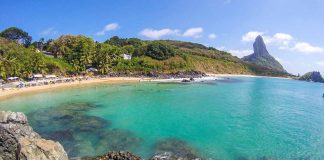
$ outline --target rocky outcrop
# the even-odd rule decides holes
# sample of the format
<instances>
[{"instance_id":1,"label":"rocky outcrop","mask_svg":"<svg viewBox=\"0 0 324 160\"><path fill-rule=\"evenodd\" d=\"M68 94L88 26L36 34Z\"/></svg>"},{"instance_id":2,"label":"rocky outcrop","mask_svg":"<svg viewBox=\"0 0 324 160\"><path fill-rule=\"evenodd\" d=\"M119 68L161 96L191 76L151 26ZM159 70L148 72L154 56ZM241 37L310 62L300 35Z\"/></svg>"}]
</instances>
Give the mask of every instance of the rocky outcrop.
<instances>
[{"instance_id":1,"label":"rocky outcrop","mask_svg":"<svg viewBox=\"0 0 324 160\"><path fill-rule=\"evenodd\" d=\"M33 131L32 127L30 127L28 123L27 118L23 113L19 112L9 112L1 111L0 114L0 159L3 160L19 159L26 160L67 160L68 158L66 153L64 149L60 143L49 140L44 139L40 137L40 135Z\"/></svg>"},{"instance_id":2,"label":"rocky outcrop","mask_svg":"<svg viewBox=\"0 0 324 160\"><path fill-rule=\"evenodd\" d=\"M253 45L254 51L254 53L250 55L243 57L242 60L249 63L253 64L272 70L281 72L286 73L286 71L283 67L275 58L271 56L267 50L267 49L262 37L260 36L261 35L257 36Z\"/></svg>"},{"instance_id":3,"label":"rocky outcrop","mask_svg":"<svg viewBox=\"0 0 324 160\"><path fill-rule=\"evenodd\" d=\"M314 71L313 72L309 72L300 77L299 80L307 81L316 82L320 82L324 83L324 80L320 73L321 72Z\"/></svg>"},{"instance_id":4,"label":"rocky outcrop","mask_svg":"<svg viewBox=\"0 0 324 160\"><path fill-rule=\"evenodd\" d=\"M83 160L141 160L141 158L140 157L133 154L127 151L111 151L104 155L95 157L85 157L81 159Z\"/></svg>"}]
</instances>

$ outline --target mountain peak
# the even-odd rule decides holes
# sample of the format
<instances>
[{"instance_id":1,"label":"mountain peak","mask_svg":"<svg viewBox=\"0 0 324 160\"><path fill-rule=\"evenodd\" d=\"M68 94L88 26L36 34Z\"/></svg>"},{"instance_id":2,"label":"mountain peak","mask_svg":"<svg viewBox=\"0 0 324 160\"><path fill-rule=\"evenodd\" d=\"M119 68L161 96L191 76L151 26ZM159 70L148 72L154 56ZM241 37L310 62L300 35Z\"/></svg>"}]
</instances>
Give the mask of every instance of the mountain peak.
<instances>
[{"instance_id":1,"label":"mountain peak","mask_svg":"<svg viewBox=\"0 0 324 160\"><path fill-rule=\"evenodd\" d=\"M253 42L254 53L260 55L266 54L269 55L268 50L267 52L266 46L263 40L262 36L258 35L256 38L254 44Z\"/></svg>"},{"instance_id":2,"label":"mountain peak","mask_svg":"<svg viewBox=\"0 0 324 160\"><path fill-rule=\"evenodd\" d=\"M258 35L256 38L254 43L253 44L254 53L250 55L243 57L242 60L247 62L250 63L258 65L269 69L278 71L282 72L286 72L282 66L276 59L271 56L267 50L266 46L263 39L261 35Z\"/></svg>"}]
</instances>

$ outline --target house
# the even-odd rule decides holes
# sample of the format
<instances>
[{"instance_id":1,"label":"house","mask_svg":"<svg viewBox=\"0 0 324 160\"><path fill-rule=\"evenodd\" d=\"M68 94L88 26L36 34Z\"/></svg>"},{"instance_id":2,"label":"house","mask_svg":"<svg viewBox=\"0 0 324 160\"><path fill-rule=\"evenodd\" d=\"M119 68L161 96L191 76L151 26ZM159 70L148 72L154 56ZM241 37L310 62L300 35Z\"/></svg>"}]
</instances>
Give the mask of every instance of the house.
<instances>
[{"instance_id":1,"label":"house","mask_svg":"<svg viewBox=\"0 0 324 160\"><path fill-rule=\"evenodd\" d=\"M54 75L46 75L45 78L48 79L54 79L58 76Z\"/></svg>"},{"instance_id":2,"label":"house","mask_svg":"<svg viewBox=\"0 0 324 160\"><path fill-rule=\"evenodd\" d=\"M86 69L86 72L95 72L99 71L95 68L90 68Z\"/></svg>"},{"instance_id":3,"label":"house","mask_svg":"<svg viewBox=\"0 0 324 160\"><path fill-rule=\"evenodd\" d=\"M131 60L132 56L129 54L123 54L123 59L126 60Z\"/></svg>"},{"instance_id":4,"label":"house","mask_svg":"<svg viewBox=\"0 0 324 160\"><path fill-rule=\"evenodd\" d=\"M43 78L43 75L41 74L34 74L32 78L35 80L39 80Z\"/></svg>"},{"instance_id":5,"label":"house","mask_svg":"<svg viewBox=\"0 0 324 160\"><path fill-rule=\"evenodd\" d=\"M19 77L10 77L6 79L10 81L13 82L20 80L19 79Z\"/></svg>"}]
</instances>

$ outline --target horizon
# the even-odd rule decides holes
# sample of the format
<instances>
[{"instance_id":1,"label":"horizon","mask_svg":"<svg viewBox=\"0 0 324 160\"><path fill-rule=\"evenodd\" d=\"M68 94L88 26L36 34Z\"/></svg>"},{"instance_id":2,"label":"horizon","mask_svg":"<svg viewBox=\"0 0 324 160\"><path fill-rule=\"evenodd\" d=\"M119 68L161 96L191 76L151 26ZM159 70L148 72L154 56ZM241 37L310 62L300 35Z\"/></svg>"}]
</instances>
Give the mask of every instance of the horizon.
<instances>
[{"instance_id":1,"label":"horizon","mask_svg":"<svg viewBox=\"0 0 324 160\"><path fill-rule=\"evenodd\" d=\"M323 0L314 0L305 2L289 0L284 2L267 0L262 2L254 0L245 1L227 0L183 1L185 0L173 1L168 0L162 2L144 1L129 2L121 1L98 1L92 2L80 1L76 3L71 1L67 2L59 1L24 1L19 3L12 1L2 1L0 15L0 31L13 26L23 29L33 37L33 41L38 40L42 37L46 39L57 38L61 35L68 34L76 35L81 34L101 42L115 35L124 38L134 37L146 40L179 40L192 42L214 47L219 50L223 50L231 53L235 56L241 57L253 53L253 43L256 36L261 35L264 39L269 53L279 61L289 73L302 74L312 71L319 71L324 74L324 32L322 28L324 21Z\"/></svg>"}]
</instances>

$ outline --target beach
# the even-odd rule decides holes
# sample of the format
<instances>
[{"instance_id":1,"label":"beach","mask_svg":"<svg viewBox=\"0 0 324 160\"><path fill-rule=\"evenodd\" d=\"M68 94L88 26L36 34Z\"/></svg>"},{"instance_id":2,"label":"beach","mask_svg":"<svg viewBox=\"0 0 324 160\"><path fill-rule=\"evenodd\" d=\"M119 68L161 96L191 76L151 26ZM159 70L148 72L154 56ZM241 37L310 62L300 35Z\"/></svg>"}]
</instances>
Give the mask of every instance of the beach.
<instances>
[{"instance_id":1,"label":"beach","mask_svg":"<svg viewBox=\"0 0 324 160\"><path fill-rule=\"evenodd\" d=\"M101 83L110 84L126 83L139 82L145 80L151 80L151 78L147 78L129 77L110 77L108 78L94 79L78 81L63 83L52 84L46 85L28 87L18 88L13 88L8 90L4 90L0 91L0 100L12 97L19 95L26 94L41 92L46 91L57 89L60 89L70 87L78 87L86 85L99 84Z\"/></svg>"},{"instance_id":2,"label":"beach","mask_svg":"<svg viewBox=\"0 0 324 160\"><path fill-rule=\"evenodd\" d=\"M24 94L34 93L52 90L56 89L60 89L70 87L79 87L87 85L100 84L100 83L111 84L125 83L138 82L144 81L167 82L181 82L184 78L160 79L145 77L146 78L132 77L111 77L107 78L93 79L77 81L72 82L60 83L45 85L28 87L18 88L14 88L7 90L1 90L0 93L0 100ZM197 82L206 80L221 79L225 77L256 77L273 78L288 79L292 79L290 78L276 77L260 76L252 75L230 74L214 74L208 73L207 72L206 77L198 78L194 78Z\"/></svg>"}]
</instances>

